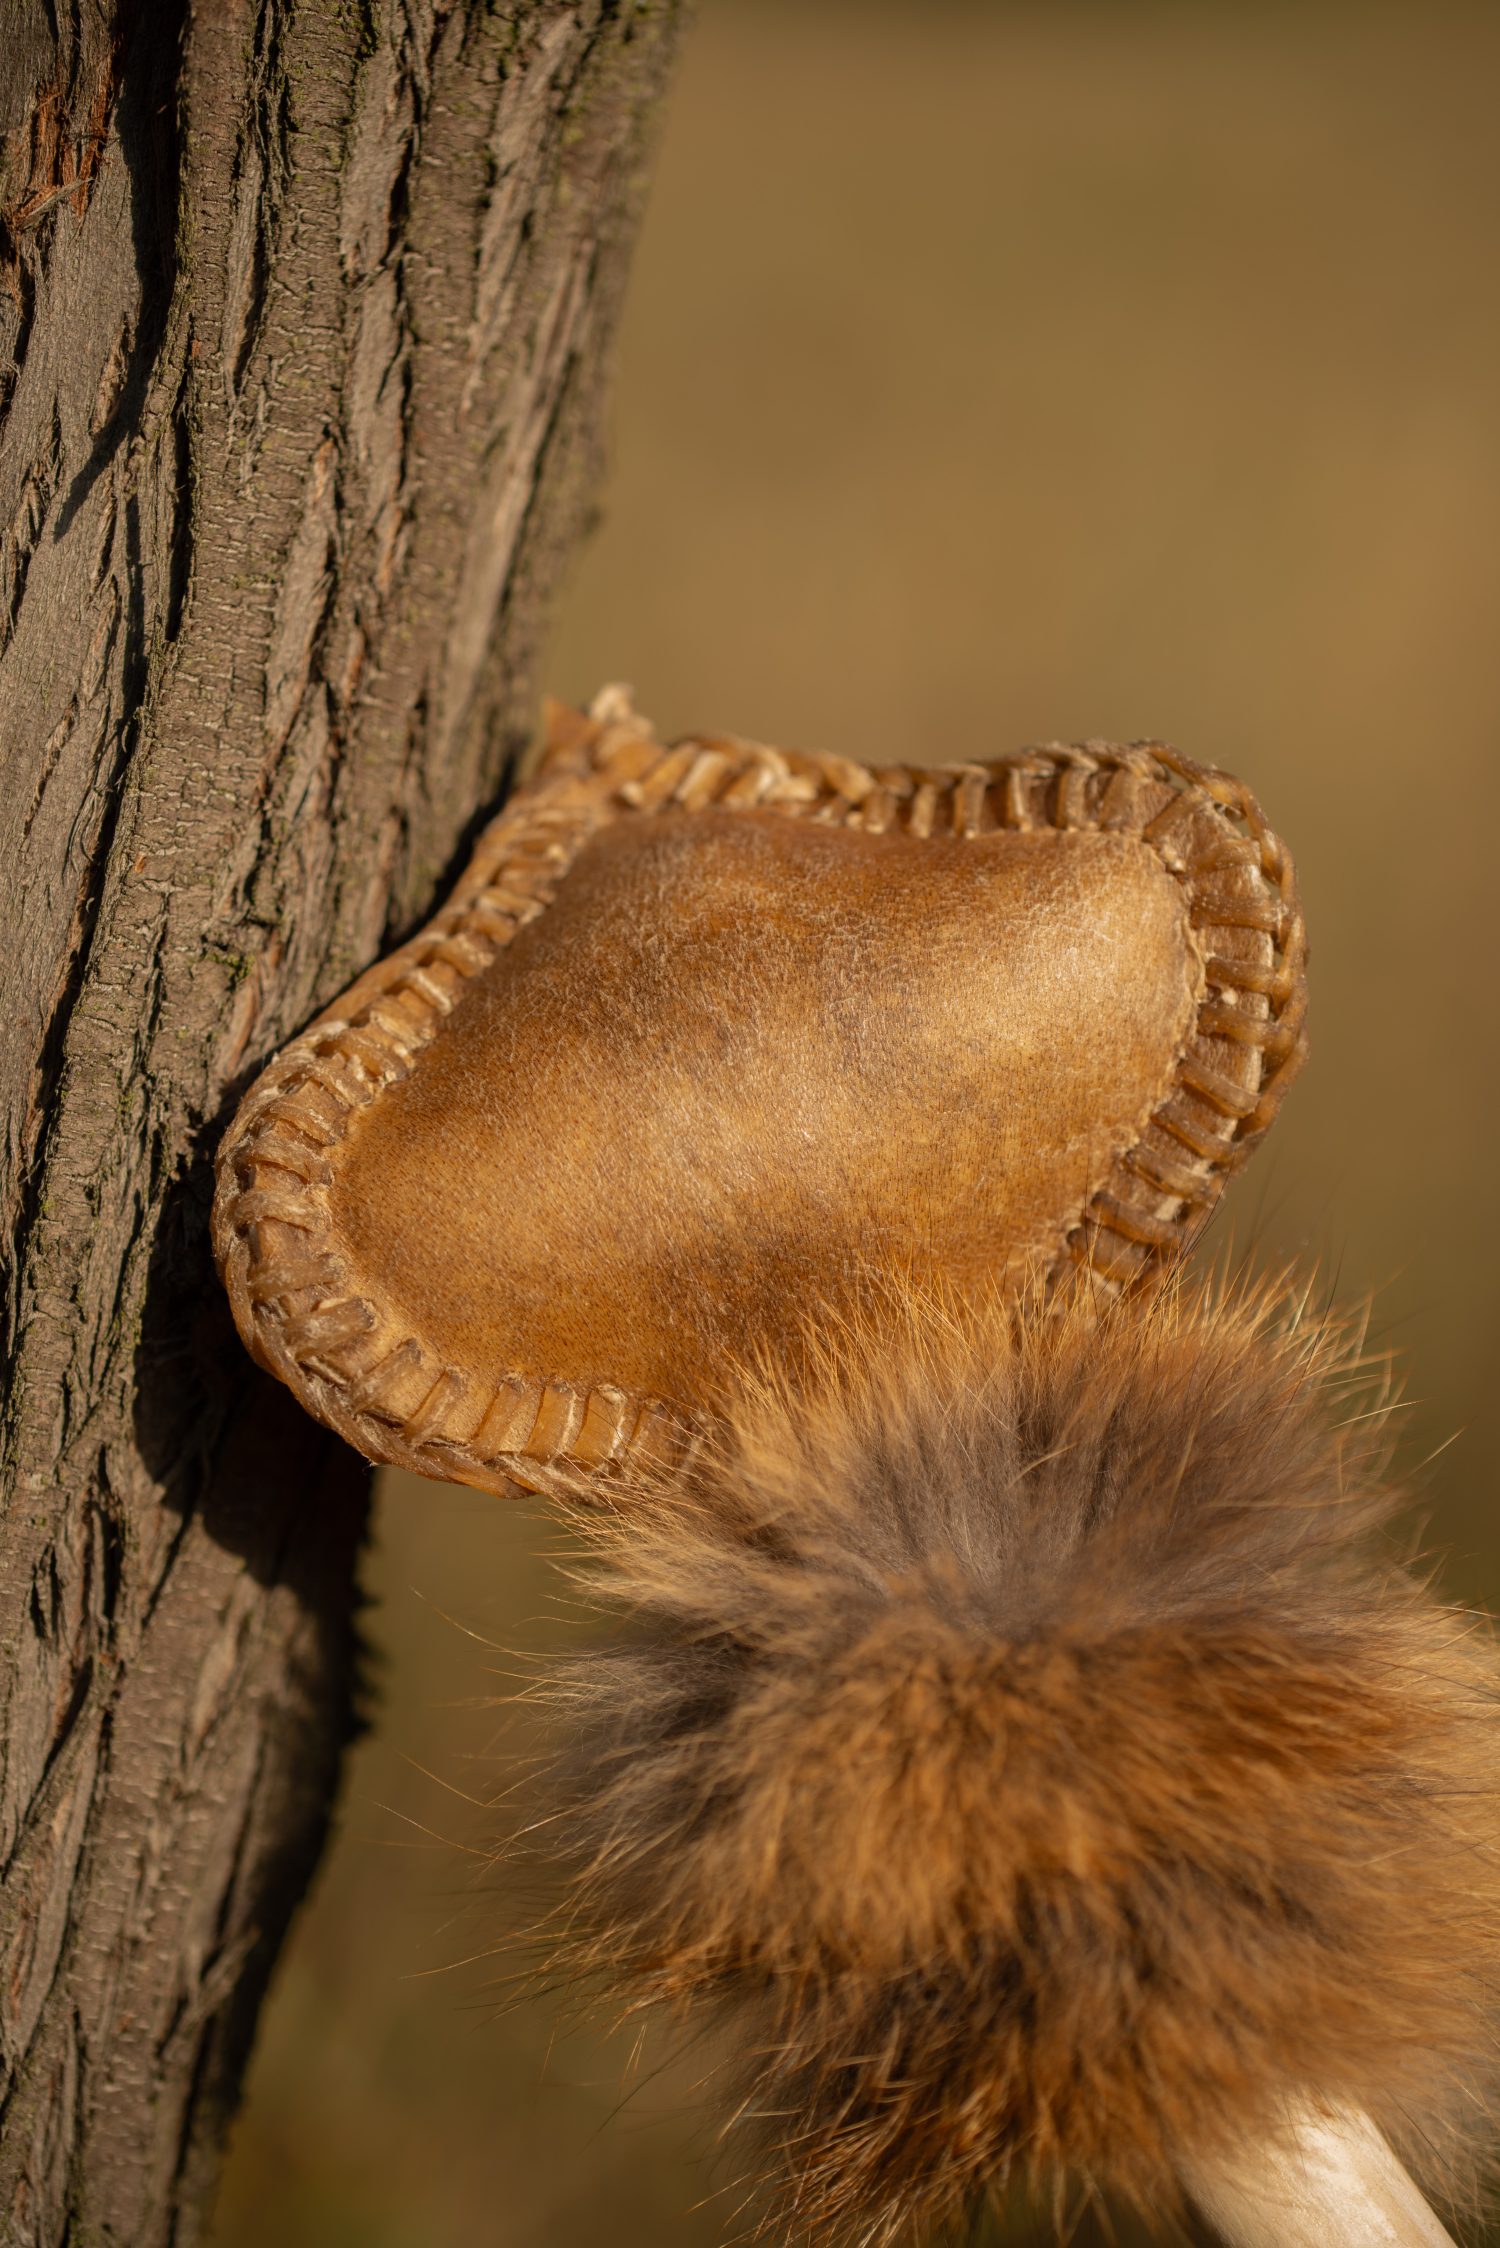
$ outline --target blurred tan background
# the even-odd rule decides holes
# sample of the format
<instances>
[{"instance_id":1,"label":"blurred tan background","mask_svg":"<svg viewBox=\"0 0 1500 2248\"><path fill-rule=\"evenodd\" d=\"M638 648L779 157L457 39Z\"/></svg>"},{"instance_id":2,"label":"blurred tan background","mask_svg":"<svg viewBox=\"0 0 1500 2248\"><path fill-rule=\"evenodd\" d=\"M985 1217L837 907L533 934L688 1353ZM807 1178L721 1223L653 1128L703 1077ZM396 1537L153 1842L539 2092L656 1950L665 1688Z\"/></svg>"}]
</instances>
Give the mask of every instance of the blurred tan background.
<instances>
[{"instance_id":1,"label":"blurred tan background","mask_svg":"<svg viewBox=\"0 0 1500 2248\"><path fill-rule=\"evenodd\" d=\"M1227 1203L1216 1237L1314 1260L1342 1294L1378 1288L1377 1325L1407 1365L1411 1464L1461 1432L1424 1473L1433 1536L1455 1589L1500 1601L1495 1280L1493 759L1500 740L1500 135L1500 10L1220 0L1216 5L708 0L675 95L625 325L606 520L571 585L552 652L551 685L579 699L622 676L666 731L713 726L866 758L990 756L1044 737L1160 735L1249 779L1299 856L1313 941L1314 1057L1270 1144ZM216 2248L707 2247L729 2235L734 2195L713 2201L691 2063L619 2086L627 2049L560 2029L544 2003L508 2009L501 1912L481 1856L510 1726L484 1699L511 1690L510 1648L539 1646L558 1628L541 1518L456 1489L386 1480L367 1574L378 1711L351 1767L336 1843L289 1950L264 2028L222 2200Z\"/></svg>"}]
</instances>

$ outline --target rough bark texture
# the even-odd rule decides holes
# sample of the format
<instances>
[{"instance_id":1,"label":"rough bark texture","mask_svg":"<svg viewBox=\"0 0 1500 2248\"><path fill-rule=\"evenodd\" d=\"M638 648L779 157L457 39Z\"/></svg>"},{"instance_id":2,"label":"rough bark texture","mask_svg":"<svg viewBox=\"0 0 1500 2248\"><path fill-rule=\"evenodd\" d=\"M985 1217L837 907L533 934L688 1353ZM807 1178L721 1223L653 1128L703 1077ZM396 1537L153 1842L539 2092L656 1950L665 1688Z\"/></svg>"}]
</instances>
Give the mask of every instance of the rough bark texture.
<instances>
[{"instance_id":1,"label":"rough bark texture","mask_svg":"<svg viewBox=\"0 0 1500 2248\"><path fill-rule=\"evenodd\" d=\"M7 1500L0 1526L0 2238L21 2244L195 2240L267 1972L320 1843L351 1703L353 1559L364 1515L364 1470L252 1369L232 1334L206 1257L207 1166L222 1119L261 1060L426 906L530 724L536 629L594 481L600 385L652 114L679 29L677 0L191 0L6 0L0 63L0 835L0 1223L7 1386L0 1417Z\"/></svg>"}]
</instances>

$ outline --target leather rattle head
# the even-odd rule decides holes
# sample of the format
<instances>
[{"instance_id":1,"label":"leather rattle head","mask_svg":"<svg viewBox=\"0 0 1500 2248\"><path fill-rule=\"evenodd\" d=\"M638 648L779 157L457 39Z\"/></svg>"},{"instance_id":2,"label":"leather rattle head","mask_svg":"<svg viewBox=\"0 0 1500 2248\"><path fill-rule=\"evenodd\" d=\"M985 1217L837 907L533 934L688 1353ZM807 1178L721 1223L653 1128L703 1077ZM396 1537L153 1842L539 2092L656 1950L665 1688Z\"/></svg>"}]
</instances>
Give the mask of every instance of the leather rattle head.
<instances>
[{"instance_id":1,"label":"leather rattle head","mask_svg":"<svg viewBox=\"0 0 1500 2248\"><path fill-rule=\"evenodd\" d=\"M998 762L879 769L712 736L665 747L616 690L583 714L551 705L541 772L488 827L452 897L419 935L365 974L270 1065L243 1103L221 1153L214 1242L241 1332L257 1358L369 1457L494 1490L673 1458L712 1408L728 1366L790 1350L810 1309L849 1310L882 1279L1001 1288L1082 1263L1117 1287L1180 1253L1272 1115L1302 1055L1304 936L1288 856L1241 785L1157 745L1050 747Z\"/></svg>"}]
</instances>

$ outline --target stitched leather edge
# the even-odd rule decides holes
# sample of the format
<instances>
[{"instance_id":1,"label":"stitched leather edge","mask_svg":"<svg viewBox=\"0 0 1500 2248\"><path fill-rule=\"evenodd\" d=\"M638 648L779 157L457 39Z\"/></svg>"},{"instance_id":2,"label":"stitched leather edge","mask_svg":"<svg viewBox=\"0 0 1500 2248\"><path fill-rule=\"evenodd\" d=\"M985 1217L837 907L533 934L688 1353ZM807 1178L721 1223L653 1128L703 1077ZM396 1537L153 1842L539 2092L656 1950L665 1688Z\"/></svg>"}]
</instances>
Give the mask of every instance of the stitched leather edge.
<instances>
[{"instance_id":1,"label":"stitched leather edge","mask_svg":"<svg viewBox=\"0 0 1500 2248\"><path fill-rule=\"evenodd\" d=\"M1176 1258L1204 1223L1225 1183L1269 1126L1305 1053L1305 934L1290 857L1242 783L1157 743L1048 745L999 762L870 768L839 757L786 752L724 736L663 745L626 703L606 693L588 723L568 730L533 782L489 824L449 901L415 938L372 968L267 1066L239 1109L219 1152L213 1243L239 1331L256 1358L291 1387L307 1408L370 1458L495 1491L575 1487L623 1462L673 1464L697 1438L693 1419L673 1403L602 1384L585 1391L558 1377L505 1374L484 1394L351 1286L331 1223L332 1156L352 1117L408 1072L473 975L490 966L518 929L544 911L583 844L609 819L676 808L760 809L877 832L897 827L917 836L1091 830L1138 838L1181 885L1204 963L1205 989L1174 1070L1172 1089L1067 1231L1064 1254L1116 1289Z\"/></svg>"}]
</instances>

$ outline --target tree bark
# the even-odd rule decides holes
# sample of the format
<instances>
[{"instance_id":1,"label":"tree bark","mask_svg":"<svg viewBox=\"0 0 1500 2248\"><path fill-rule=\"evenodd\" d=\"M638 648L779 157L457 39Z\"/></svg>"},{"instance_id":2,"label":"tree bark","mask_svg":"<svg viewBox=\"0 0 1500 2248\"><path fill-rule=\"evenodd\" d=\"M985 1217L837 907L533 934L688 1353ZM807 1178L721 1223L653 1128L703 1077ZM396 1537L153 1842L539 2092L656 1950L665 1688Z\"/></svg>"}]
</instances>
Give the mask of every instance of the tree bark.
<instances>
[{"instance_id":1,"label":"tree bark","mask_svg":"<svg viewBox=\"0 0 1500 2248\"><path fill-rule=\"evenodd\" d=\"M68 0L7 0L0 70L0 925L6 948L0 1042L5 1511L0 1524L0 2237L13 2243L186 2243L198 2238L261 1993L322 1838L352 1704L353 1565L365 1511L366 1471L252 1367L234 1337L206 1253L210 1155L220 1126L258 1064L374 955L422 916L529 728L538 627L596 478L600 395L651 122L679 30L680 0Z\"/></svg>"}]
</instances>

